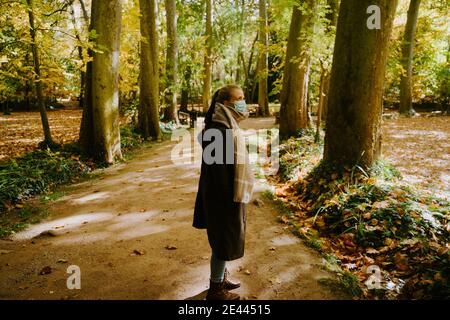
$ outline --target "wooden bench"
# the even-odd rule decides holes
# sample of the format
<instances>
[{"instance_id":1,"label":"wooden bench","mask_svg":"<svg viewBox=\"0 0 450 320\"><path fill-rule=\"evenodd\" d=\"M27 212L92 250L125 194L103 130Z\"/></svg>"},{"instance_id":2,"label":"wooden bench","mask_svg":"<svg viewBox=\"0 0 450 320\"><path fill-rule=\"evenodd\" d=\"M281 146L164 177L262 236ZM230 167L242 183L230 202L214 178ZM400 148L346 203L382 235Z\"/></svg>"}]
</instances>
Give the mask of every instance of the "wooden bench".
<instances>
[{"instance_id":1,"label":"wooden bench","mask_svg":"<svg viewBox=\"0 0 450 320\"><path fill-rule=\"evenodd\" d=\"M178 111L178 116L180 123L185 125L188 124L189 115L190 114L182 111Z\"/></svg>"},{"instance_id":2,"label":"wooden bench","mask_svg":"<svg viewBox=\"0 0 450 320\"><path fill-rule=\"evenodd\" d=\"M275 117L275 124L279 124L280 122L280 112L276 112L274 113Z\"/></svg>"},{"instance_id":3,"label":"wooden bench","mask_svg":"<svg viewBox=\"0 0 450 320\"><path fill-rule=\"evenodd\" d=\"M259 111L260 107L258 104L250 104L246 105L248 106L249 117L257 117L259 115Z\"/></svg>"},{"instance_id":4,"label":"wooden bench","mask_svg":"<svg viewBox=\"0 0 450 320\"><path fill-rule=\"evenodd\" d=\"M186 112L182 111L178 111L178 116L180 123L186 125L189 123L190 128L194 128L195 124L195 122L197 119L198 112L194 111L190 111Z\"/></svg>"}]
</instances>

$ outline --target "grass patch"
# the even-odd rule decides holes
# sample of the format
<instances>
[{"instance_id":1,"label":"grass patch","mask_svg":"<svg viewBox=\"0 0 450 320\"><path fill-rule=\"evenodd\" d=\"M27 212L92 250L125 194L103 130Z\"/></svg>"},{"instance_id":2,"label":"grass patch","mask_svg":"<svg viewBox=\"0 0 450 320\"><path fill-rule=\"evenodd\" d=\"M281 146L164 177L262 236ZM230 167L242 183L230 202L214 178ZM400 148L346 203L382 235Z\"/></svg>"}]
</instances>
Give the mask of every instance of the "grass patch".
<instances>
[{"instance_id":1,"label":"grass patch","mask_svg":"<svg viewBox=\"0 0 450 320\"><path fill-rule=\"evenodd\" d=\"M63 197L65 194L65 193L61 191L57 191L55 192L51 192L41 198L41 200L45 203L58 200L58 199Z\"/></svg>"},{"instance_id":2,"label":"grass patch","mask_svg":"<svg viewBox=\"0 0 450 320\"><path fill-rule=\"evenodd\" d=\"M19 204L31 196L48 192L54 187L58 185L70 182L74 178L86 174L89 170L88 166L80 161L79 157L61 152L54 152L50 150L37 150L15 159L13 159L0 163L0 212L13 208L17 204Z\"/></svg>"},{"instance_id":3,"label":"grass patch","mask_svg":"<svg viewBox=\"0 0 450 320\"><path fill-rule=\"evenodd\" d=\"M363 296L363 292L360 286L358 278L353 274L347 271L342 272L338 273L336 279L331 278L327 278L319 279L318 282L326 287L333 292L343 293L355 298L360 298Z\"/></svg>"},{"instance_id":4,"label":"grass patch","mask_svg":"<svg viewBox=\"0 0 450 320\"><path fill-rule=\"evenodd\" d=\"M0 238L8 237L8 236L24 229L30 224L34 224L40 222L44 218L48 216L48 212L47 208L38 206L34 206L27 204L22 207L14 209L7 212L2 213L0 216Z\"/></svg>"}]
</instances>

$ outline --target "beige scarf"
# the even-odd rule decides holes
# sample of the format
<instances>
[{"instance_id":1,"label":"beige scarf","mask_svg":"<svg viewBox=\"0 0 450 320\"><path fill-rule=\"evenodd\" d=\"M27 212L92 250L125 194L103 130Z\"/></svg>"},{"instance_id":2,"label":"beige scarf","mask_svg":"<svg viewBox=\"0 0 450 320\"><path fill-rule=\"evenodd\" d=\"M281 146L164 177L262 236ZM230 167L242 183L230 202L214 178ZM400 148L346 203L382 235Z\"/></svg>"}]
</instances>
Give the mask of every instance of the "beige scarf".
<instances>
[{"instance_id":1,"label":"beige scarf","mask_svg":"<svg viewBox=\"0 0 450 320\"><path fill-rule=\"evenodd\" d=\"M228 128L232 130L234 145L234 164L235 168L234 181L234 193L233 202L249 203L253 192L254 178L248 155L245 138L238 124L242 120L246 118L246 115L229 106L226 106L220 103L216 103L214 114L212 116L212 121L224 124Z\"/></svg>"}]
</instances>

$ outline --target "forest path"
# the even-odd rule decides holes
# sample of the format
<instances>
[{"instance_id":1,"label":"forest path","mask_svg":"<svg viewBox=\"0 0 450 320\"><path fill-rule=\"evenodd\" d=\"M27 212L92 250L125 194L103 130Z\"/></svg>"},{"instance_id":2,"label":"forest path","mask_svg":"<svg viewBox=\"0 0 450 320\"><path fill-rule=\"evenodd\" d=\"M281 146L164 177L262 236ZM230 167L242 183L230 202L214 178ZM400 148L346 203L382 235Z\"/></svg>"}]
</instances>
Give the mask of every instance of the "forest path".
<instances>
[{"instance_id":1,"label":"forest path","mask_svg":"<svg viewBox=\"0 0 450 320\"><path fill-rule=\"evenodd\" d=\"M209 284L209 263L210 251L205 230L197 230L192 227L192 217L199 177L199 164L174 164L169 157L176 142L166 141L149 148L144 149L127 162L105 169L100 177L62 188L65 195L51 204L49 216L46 220L14 235L12 240L0 240L0 299L203 299ZM271 204L262 198L260 205L252 203L248 205L245 257L227 264L232 276L242 282L242 287L234 291L249 299L338 299L347 297L329 290L317 280L325 278L333 278L333 274L324 270L322 258L313 250L307 247L284 225L276 220L279 214ZM79 266L81 273L81 290L69 290L66 285L68 276L67 269L70 265ZM271 127L273 118L248 119L243 127L256 129ZM56 235L35 237L45 230L53 230ZM261 198L262 185L258 185L254 198ZM39 274L45 267L50 273L43 275Z\"/></svg>"}]
</instances>

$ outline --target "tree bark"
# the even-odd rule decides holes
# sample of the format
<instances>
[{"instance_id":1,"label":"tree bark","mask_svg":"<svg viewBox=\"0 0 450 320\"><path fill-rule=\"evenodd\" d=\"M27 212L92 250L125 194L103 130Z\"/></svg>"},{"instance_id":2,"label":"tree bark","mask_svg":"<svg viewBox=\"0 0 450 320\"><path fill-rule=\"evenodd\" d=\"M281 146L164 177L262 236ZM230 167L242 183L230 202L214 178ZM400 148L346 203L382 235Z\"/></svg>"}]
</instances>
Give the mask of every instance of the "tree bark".
<instances>
[{"instance_id":1,"label":"tree bark","mask_svg":"<svg viewBox=\"0 0 450 320\"><path fill-rule=\"evenodd\" d=\"M205 47L204 68L203 91L203 109L205 113L208 110L211 97L212 75L212 49L213 45L212 32L212 0L206 0L206 21L205 34L206 40Z\"/></svg>"},{"instance_id":2,"label":"tree bark","mask_svg":"<svg viewBox=\"0 0 450 320\"><path fill-rule=\"evenodd\" d=\"M306 12L302 12L296 5L293 9L288 42L285 65L282 91L280 97L281 106L280 111L280 136L285 138L296 134L299 129L303 129L309 127L309 122L307 105L309 78L311 59L310 39L313 29L316 3L312 0L305 0L301 3L307 6Z\"/></svg>"},{"instance_id":3,"label":"tree bark","mask_svg":"<svg viewBox=\"0 0 450 320\"><path fill-rule=\"evenodd\" d=\"M169 121L174 121L178 124L179 123L177 115L177 89L177 59L178 52L177 37L177 29L176 6L176 0L165 0L167 28L167 41L166 64L166 77L168 82L167 85L167 92L165 96L166 107L165 112L165 119Z\"/></svg>"},{"instance_id":4,"label":"tree bark","mask_svg":"<svg viewBox=\"0 0 450 320\"><path fill-rule=\"evenodd\" d=\"M261 115L265 116L269 116L268 91L268 82L267 78L268 74L268 29L267 8L267 4L266 0L259 0L259 39L260 45L258 67L258 103L260 110Z\"/></svg>"},{"instance_id":5,"label":"tree bark","mask_svg":"<svg viewBox=\"0 0 450 320\"><path fill-rule=\"evenodd\" d=\"M185 112L189 111L188 110L189 97L191 89L191 84L192 70L190 65L188 65L185 72L183 82L184 82L182 88L183 86L181 93L180 110Z\"/></svg>"},{"instance_id":6,"label":"tree bark","mask_svg":"<svg viewBox=\"0 0 450 320\"><path fill-rule=\"evenodd\" d=\"M322 60L320 64L321 66L321 74L320 81L319 96L319 100L317 112L317 117L316 128L315 141L317 144L320 140L320 129L324 107L327 102L327 87L329 84L329 74L328 70L324 66Z\"/></svg>"},{"instance_id":7,"label":"tree bark","mask_svg":"<svg viewBox=\"0 0 450 320\"><path fill-rule=\"evenodd\" d=\"M80 70L80 87L79 102L79 106L80 108L84 108L84 98L85 82L86 76L84 60L83 50L81 37L78 29L77 28L75 15L73 5L72 3L70 11L73 27L75 32L75 36L78 42L77 49L79 58L82 63Z\"/></svg>"},{"instance_id":8,"label":"tree bark","mask_svg":"<svg viewBox=\"0 0 450 320\"><path fill-rule=\"evenodd\" d=\"M389 40L398 0L348 0L341 3L339 14L331 77L327 118L324 154L324 161L342 166L352 167L357 164L368 169L379 157L381 146L381 125L383 88ZM377 5L381 10L381 29L367 29L367 20L370 16L366 12L369 5Z\"/></svg>"},{"instance_id":9,"label":"tree bark","mask_svg":"<svg viewBox=\"0 0 450 320\"><path fill-rule=\"evenodd\" d=\"M252 45L250 50L250 54L248 59L248 63L246 63L244 55L244 54L241 50L241 61L244 73L244 89L245 95L247 100L252 102L253 100L253 91L254 85L252 85L254 82L252 76L252 72L253 58L255 50L255 46L257 42L258 38L258 33L257 33L254 40L253 39Z\"/></svg>"},{"instance_id":10,"label":"tree bark","mask_svg":"<svg viewBox=\"0 0 450 320\"><path fill-rule=\"evenodd\" d=\"M90 30L95 30L98 36L95 40L96 46L100 51L92 53L93 61L88 63L86 81L86 93L85 105L80 133L80 145L86 153L108 164L113 163L115 159L122 158L120 139L119 106L119 61L121 18L121 0L112 0L108 1L98 0L92 0L92 6Z\"/></svg>"},{"instance_id":11,"label":"tree bark","mask_svg":"<svg viewBox=\"0 0 450 320\"><path fill-rule=\"evenodd\" d=\"M240 9L239 30L239 40L236 60L237 64L236 68L235 81L236 83L240 83L241 81L242 76L245 71L245 67L240 63L241 61L241 56L243 49L243 30L244 26L245 10L245 0L235 0L236 11Z\"/></svg>"},{"instance_id":12,"label":"tree bark","mask_svg":"<svg viewBox=\"0 0 450 320\"><path fill-rule=\"evenodd\" d=\"M414 43L415 33L419 14L420 0L411 0L410 2L402 47L402 57L401 62L405 73L402 73L400 87L400 113L409 116L413 115L412 100L412 71L413 65Z\"/></svg>"},{"instance_id":13,"label":"tree bark","mask_svg":"<svg viewBox=\"0 0 450 320\"><path fill-rule=\"evenodd\" d=\"M34 17L33 0L27 0L29 22L31 41L31 47L33 59L35 76L35 80L34 82L35 86L38 105L39 108L44 135L44 145L50 147L54 145L52 138L44 101L42 87L42 81L40 69L40 62L39 57L38 46L36 42L36 33Z\"/></svg>"},{"instance_id":14,"label":"tree bark","mask_svg":"<svg viewBox=\"0 0 450 320\"><path fill-rule=\"evenodd\" d=\"M329 11L326 15L326 19L328 20L328 24L326 28L326 33L331 33L333 29L337 26L337 21L339 9L339 0L326 0L329 7ZM321 71L326 74L321 75L323 78L324 83L322 87L323 100L321 106L320 119L326 119L327 110L328 104L328 97L330 82L330 70L327 68L325 68ZM320 127L320 122L319 125Z\"/></svg>"},{"instance_id":15,"label":"tree bark","mask_svg":"<svg viewBox=\"0 0 450 320\"><path fill-rule=\"evenodd\" d=\"M145 139L150 137L154 140L160 141L162 136L159 124L159 40L156 26L157 10L157 0L140 0L140 5L141 15L140 22L141 36L140 57L141 61L140 70L140 99L138 117L138 123L139 129Z\"/></svg>"}]
</instances>

